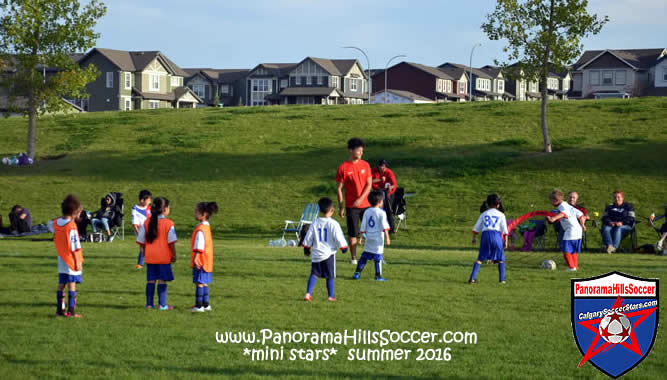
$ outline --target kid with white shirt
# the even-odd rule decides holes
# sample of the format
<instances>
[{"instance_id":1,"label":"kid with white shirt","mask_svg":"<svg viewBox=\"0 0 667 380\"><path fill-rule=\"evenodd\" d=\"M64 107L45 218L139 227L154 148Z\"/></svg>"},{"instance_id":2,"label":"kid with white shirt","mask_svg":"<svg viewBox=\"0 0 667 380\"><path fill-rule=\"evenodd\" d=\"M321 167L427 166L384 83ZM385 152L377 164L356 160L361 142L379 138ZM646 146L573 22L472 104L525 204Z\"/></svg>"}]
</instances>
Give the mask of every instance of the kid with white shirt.
<instances>
[{"instance_id":1,"label":"kid with white shirt","mask_svg":"<svg viewBox=\"0 0 667 380\"><path fill-rule=\"evenodd\" d=\"M139 196L139 203L132 207L132 224L135 231L135 235L138 235L140 227L143 226L146 220L151 214L151 209L150 205L152 200L152 193L148 190L145 189L140 191ZM136 266L137 269L141 269L143 266L145 261L144 256L143 247L140 245L138 258Z\"/></svg>"},{"instance_id":2,"label":"kid with white shirt","mask_svg":"<svg viewBox=\"0 0 667 380\"><path fill-rule=\"evenodd\" d=\"M549 197L552 205L558 208L559 214L553 217L549 216L546 217L550 223L560 220L561 227L563 230L563 237L561 241L561 249L564 258L568 266L568 271L576 271L578 268L578 260L577 255L581 250L581 245L582 233L586 230L585 223L585 215L580 211L563 200L563 191L556 189L551 192Z\"/></svg>"},{"instance_id":3,"label":"kid with white shirt","mask_svg":"<svg viewBox=\"0 0 667 380\"><path fill-rule=\"evenodd\" d=\"M313 290L318 277L326 279L326 283L329 301L336 301L334 293L334 280L336 276L336 267L335 254L338 248L344 253L348 250L348 245L341 228L338 222L331 218L334 213L333 201L329 198L324 197L318 201L319 209L324 216L316 219L310 226L303 242L305 256L311 255L312 260L311 267L311 271L304 300L311 302Z\"/></svg>"},{"instance_id":4,"label":"kid with white shirt","mask_svg":"<svg viewBox=\"0 0 667 380\"><path fill-rule=\"evenodd\" d=\"M486 206L489 208L480 215L473 229L473 245L476 241L476 234L482 233L478 257L475 263L470 277L468 283L472 284L476 283L476 278L483 261L491 260L498 265L500 283L505 283L504 245L508 244L506 239L508 232L506 218L503 212L500 211L502 205L500 197L496 194L492 194L487 197Z\"/></svg>"},{"instance_id":5,"label":"kid with white shirt","mask_svg":"<svg viewBox=\"0 0 667 380\"><path fill-rule=\"evenodd\" d=\"M390 245L389 226L386 213L383 209L384 195L381 191L374 191L370 193L368 198L371 205L364 213L361 225L361 234L366 237L363 254L360 259L353 277L355 280L359 279L364 268L368 260L373 260L375 263L375 281L387 281L382 275L382 265L385 240L387 245Z\"/></svg>"}]
</instances>

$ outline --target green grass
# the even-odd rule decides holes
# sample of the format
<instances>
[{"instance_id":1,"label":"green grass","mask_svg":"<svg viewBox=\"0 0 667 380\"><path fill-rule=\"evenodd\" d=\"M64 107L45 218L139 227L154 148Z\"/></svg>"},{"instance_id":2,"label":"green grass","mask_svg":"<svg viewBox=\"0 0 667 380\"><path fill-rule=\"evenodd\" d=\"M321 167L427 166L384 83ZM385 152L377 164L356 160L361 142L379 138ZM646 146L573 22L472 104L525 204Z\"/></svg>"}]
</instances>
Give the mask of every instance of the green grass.
<instances>
[{"instance_id":1,"label":"green grass","mask_svg":"<svg viewBox=\"0 0 667 380\"><path fill-rule=\"evenodd\" d=\"M488 103L435 105L288 107L142 111L47 117L39 121L37 158L49 158L30 168L0 167L0 210L4 215L15 202L30 208L37 223L57 216L61 199L70 191L79 195L88 209L94 210L106 191L122 191L129 207L142 187L169 198L180 239L176 279L170 286L170 302L179 308L170 314L142 310L145 273L133 270L136 247L130 239L109 244L84 244L86 263L78 302L85 319L67 322L51 317L55 295L55 253L51 242L8 239L0 240L0 322L0 376L6 378L81 377L228 377L435 378L531 378L604 377L589 365L575 368L581 357L572 337L570 322L570 281L558 253L508 253L508 284L499 287L495 267L483 266L478 286L464 285L477 252L469 246L470 232L481 202L490 191L502 194L509 218L531 210L552 208L546 198L553 187L577 191L588 210L602 212L614 188L621 187L640 216L659 211L667 200L667 168L663 161L667 145L667 98L549 103L549 122L555 153L542 154L538 103ZM359 283L350 282L351 264L338 261L337 304L326 303L324 285L320 280L312 305L301 301L310 264L297 249L267 249L267 241L278 236L283 219L298 217L305 203L335 194L335 169L346 157L345 140L356 135L367 139L366 160L388 159L401 185L418 194L409 199L409 229L400 232L387 250L386 283L378 285L370 279L372 268ZM451 362L402 361L357 363L346 361L346 346L331 361L254 362L242 355L242 345L216 344L215 331L258 331L264 327L279 331L342 331L347 328L438 331L476 331L477 345L451 345ZM185 309L192 304L193 291L186 257L196 201L216 200L223 209L212 221L216 245L216 266L211 294L215 312L194 316ZM583 255L580 260L582 278L618 269L637 276L660 277L667 271L667 260L653 255ZM26 130L23 118L0 119L0 157L24 150ZM656 378L664 376L667 347L662 326L651 355L627 378ZM638 227L640 243L655 243L656 234L644 225ZM559 270L545 273L538 265L548 257L559 263ZM591 233L588 246L600 245L598 233ZM309 346L291 344L286 349ZM414 349L417 345L394 345Z\"/></svg>"}]
</instances>

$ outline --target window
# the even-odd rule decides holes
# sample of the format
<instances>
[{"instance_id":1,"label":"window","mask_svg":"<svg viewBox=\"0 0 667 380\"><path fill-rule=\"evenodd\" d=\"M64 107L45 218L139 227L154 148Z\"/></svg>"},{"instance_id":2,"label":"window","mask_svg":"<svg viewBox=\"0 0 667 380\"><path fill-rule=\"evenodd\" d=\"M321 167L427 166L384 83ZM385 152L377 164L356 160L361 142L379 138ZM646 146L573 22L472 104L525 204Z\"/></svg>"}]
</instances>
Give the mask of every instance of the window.
<instances>
[{"instance_id":1,"label":"window","mask_svg":"<svg viewBox=\"0 0 667 380\"><path fill-rule=\"evenodd\" d=\"M176 87L180 86L180 77L173 77L172 75L171 80L171 85L172 87Z\"/></svg>"},{"instance_id":2,"label":"window","mask_svg":"<svg viewBox=\"0 0 667 380\"><path fill-rule=\"evenodd\" d=\"M616 85L625 85L626 83L626 71L622 70L618 70L620 71L616 71L615 76L615 81Z\"/></svg>"},{"instance_id":3,"label":"window","mask_svg":"<svg viewBox=\"0 0 667 380\"><path fill-rule=\"evenodd\" d=\"M271 79L252 79L251 84L251 100L253 105L261 106L266 104L265 97L271 93Z\"/></svg>"},{"instance_id":4,"label":"window","mask_svg":"<svg viewBox=\"0 0 667 380\"><path fill-rule=\"evenodd\" d=\"M227 84L222 84L220 87L220 93L223 94L229 94L230 90L230 86Z\"/></svg>"},{"instance_id":5,"label":"window","mask_svg":"<svg viewBox=\"0 0 667 380\"><path fill-rule=\"evenodd\" d=\"M327 83L327 77L325 76L321 76L318 81L318 85L325 85L323 84Z\"/></svg>"},{"instance_id":6,"label":"window","mask_svg":"<svg viewBox=\"0 0 667 380\"><path fill-rule=\"evenodd\" d=\"M312 80L311 81L313 85L320 84L318 83L319 77L317 76L312 76Z\"/></svg>"},{"instance_id":7,"label":"window","mask_svg":"<svg viewBox=\"0 0 667 380\"><path fill-rule=\"evenodd\" d=\"M602 84L605 85L613 85L613 71L604 71L602 77Z\"/></svg>"},{"instance_id":8,"label":"window","mask_svg":"<svg viewBox=\"0 0 667 380\"><path fill-rule=\"evenodd\" d=\"M195 84L191 85L191 88L196 95L201 98L205 97L205 88L204 84Z\"/></svg>"},{"instance_id":9,"label":"window","mask_svg":"<svg viewBox=\"0 0 667 380\"><path fill-rule=\"evenodd\" d=\"M663 81L667 81L667 68L665 68L663 72Z\"/></svg>"},{"instance_id":10,"label":"window","mask_svg":"<svg viewBox=\"0 0 667 380\"><path fill-rule=\"evenodd\" d=\"M339 77L335 76L332 76L331 79L331 86L335 88L339 88Z\"/></svg>"},{"instance_id":11,"label":"window","mask_svg":"<svg viewBox=\"0 0 667 380\"><path fill-rule=\"evenodd\" d=\"M125 72L124 75L125 89L131 89L131 78L132 76L130 72Z\"/></svg>"},{"instance_id":12,"label":"window","mask_svg":"<svg viewBox=\"0 0 667 380\"><path fill-rule=\"evenodd\" d=\"M113 88L113 72L107 72L106 75L106 87L109 88Z\"/></svg>"},{"instance_id":13,"label":"window","mask_svg":"<svg viewBox=\"0 0 667 380\"><path fill-rule=\"evenodd\" d=\"M311 77L306 77L306 85L310 85L312 84L311 81Z\"/></svg>"},{"instance_id":14,"label":"window","mask_svg":"<svg viewBox=\"0 0 667 380\"><path fill-rule=\"evenodd\" d=\"M590 81L591 85L599 85L600 83L600 72L598 71L591 71L590 74Z\"/></svg>"},{"instance_id":15,"label":"window","mask_svg":"<svg viewBox=\"0 0 667 380\"><path fill-rule=\"evenodd\" d=\"M296 79L296 85L299 86L301 85L301 77L297 76Z\"/></svg>"},{"instance_id":16,"label":"window","mask_svg":"<svg viewBox=\"0 0 667 380\"><path fill-rule=\"evenodd\" d=\"M124 110L126 111L130 111L131 109L131 98L129 97L123 97L124 101Z\"/></svg>"},{"instance_id":17,"label":"window","mask_svg":"<svg viewBox=\"0 0 667 380\"><path fill-rule=\"evenodd\" d=\"M459 93L466 93L467 87L467 82L464 81L460 81L459 84Z\"/></svg>"},{"instance_id":18,"label":"window","mask_svg":"<svg viewBox=\"0 0 667 380\"><path fill-rule=\"evenodd\" d=\"M498 83L498 92L503 93L504 91L504 82L503 80L499 80Z\"/></svg>"},{"instance_id":19,"label":"window","mask_svg":"<svg viewBox=\"0 0 667 380\"><path fill-rule=\"evenodd\" d=\"M160 78L159 74L149 74L149 87L151 91L159 91L160 89Z\"/></svg>"},{"instance_id":20,"label":"window","mask_svg":"<svg viewBox=\"0 0 667 380\"><path fill-rule=\"evenodd\" d=\"M569 80L563 80L563 90L566 91L569 89Z\"/></svg>"},{"instance_id":21,"label":"window","mask_svg":"<svg viewBox=\"0 0 667 380\"><path fill-rule=\"evenodd\" d=\"M307 78L306 76L302 76L300 77L301 79L300 83L302 84L306 84L307 82Z\"/></svg>"},{"instance_id":22,"label":"window","mask_svg":"<svg viewBox=\"0 0 667 380\"><path fill-rule=\"evenodd\" d=\"M149 103L149 109L156 109L160 108L160 102L156 100L150 100Z\"/></svg>"},{"instance_id":23,"label":"window","mask_svg":"<svg viewBox=\"0 0 667 380\"><path fill-rule=\"evenodd\" d=\"M282 89L288 87L288 80L284 79L283 78L280 82L280 88Z\"/></svg>"},{"instance_id":24,"label":"window","mask_svg":"<svg viewBox=\"0 0 667 380\"><path fill-rule=\"evenodd\" d=\"M355 79L349 79L350 91L357 91L357 80Z\"/></svg>"}]
</instances>

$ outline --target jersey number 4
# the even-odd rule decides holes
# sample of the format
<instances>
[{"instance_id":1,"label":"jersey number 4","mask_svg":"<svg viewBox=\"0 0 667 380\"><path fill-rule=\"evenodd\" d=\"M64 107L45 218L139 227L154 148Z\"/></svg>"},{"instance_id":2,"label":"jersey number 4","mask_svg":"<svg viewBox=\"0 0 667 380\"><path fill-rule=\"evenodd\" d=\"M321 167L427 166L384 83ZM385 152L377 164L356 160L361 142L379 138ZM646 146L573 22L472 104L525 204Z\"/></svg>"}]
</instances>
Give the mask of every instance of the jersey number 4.
<instances>
[{"instance_id":1,"label":"jersey number 4","mask_svg":"<svg viewBox=\"0 0 667 380\"><path fill-rule=\"evenodd\" d=\"M486 215L485 217L484 215L484 226L486 227L490 227L495 228L499 219L499 217L497 216L490 216Z\"/></svg>"},{"instance_id":2,"label":"jersey number 4","mask_svg":"<svg viewBox=\"0 0 667 380\"><path fill-rule=\"evenodd\" d=\"M327 229L325 228L318 228L319 240L323 242L327 242Z\"/></svg>"}]
</instances>

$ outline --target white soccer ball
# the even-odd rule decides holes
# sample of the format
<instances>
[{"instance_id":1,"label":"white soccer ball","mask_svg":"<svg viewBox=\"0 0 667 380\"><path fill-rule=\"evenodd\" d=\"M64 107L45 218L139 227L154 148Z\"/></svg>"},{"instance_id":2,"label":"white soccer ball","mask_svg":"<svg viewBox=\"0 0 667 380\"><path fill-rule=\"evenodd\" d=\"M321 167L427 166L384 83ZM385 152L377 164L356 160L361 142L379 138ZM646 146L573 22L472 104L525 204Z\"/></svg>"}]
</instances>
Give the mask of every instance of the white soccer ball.
<instances>
[{"instance_id":1,"label":"white soccer ball","mask_svg":"<svg viewBox=\"0 0 667 380\"><path fill-rule=\"evenodd\" d=\"M603 340L610 343L615 344L623 342L628 339L632 328L630 320L622 313L618 312L610 312L601 321L599 325L599 332Z\"/></svg>"},{"instance_id":2,"label":"white soccer ball","mask_svg":"<svg viewBox=\"0 0 667 380\"><path fill-rule=\"evenodd\" d=\"M3 159L2 157L2 163L5 165L9 165L10 163L10 159L8 157L4 157Z\"/></svg>"},{"instance_id":3,"label":"white soccer ball","mask_svg":"<svg viewBox=\"0 0 667 380\"><path fill-rule=\"evenodd\" d=\"M556 263L552 260L544 260L541 266L542 269L553 270L555 270L557 266L556 267Z\"/></svg>"}]
</instances>

